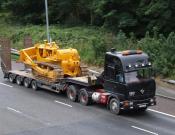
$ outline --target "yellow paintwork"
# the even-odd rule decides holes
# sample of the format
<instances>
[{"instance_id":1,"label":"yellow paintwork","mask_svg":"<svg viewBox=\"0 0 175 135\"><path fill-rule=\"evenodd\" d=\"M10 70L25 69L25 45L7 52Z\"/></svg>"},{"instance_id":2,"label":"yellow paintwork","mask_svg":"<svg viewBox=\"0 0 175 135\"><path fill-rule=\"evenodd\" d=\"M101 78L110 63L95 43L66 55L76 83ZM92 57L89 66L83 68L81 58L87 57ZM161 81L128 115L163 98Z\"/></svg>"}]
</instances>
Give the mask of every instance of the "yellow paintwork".
<instances>
[{"instance_id":1,"label":"yellow paintwork","mask_svg":"<svg viewBox=\"0 0 175 135\"><path fill-rule=\"evenodd\" d=\"M32 47L24 49L21 50L20 53L19 61L24 63L25 64L30 66L35 72L40 74L49 78L54 78L54 76L57 76L55 72L56 71L51 70L47 67L39 67L37 63L38 62L42 62L54 64L59 66L63 71L63 75L73 77L81 75L80 64L80 57L76 49L71 49L73 48L67 49L60 49L55 42L49 43L45 41L43 44L41 44L39 43L34 45L34 47Z\"/></svg>"}]
</instances>

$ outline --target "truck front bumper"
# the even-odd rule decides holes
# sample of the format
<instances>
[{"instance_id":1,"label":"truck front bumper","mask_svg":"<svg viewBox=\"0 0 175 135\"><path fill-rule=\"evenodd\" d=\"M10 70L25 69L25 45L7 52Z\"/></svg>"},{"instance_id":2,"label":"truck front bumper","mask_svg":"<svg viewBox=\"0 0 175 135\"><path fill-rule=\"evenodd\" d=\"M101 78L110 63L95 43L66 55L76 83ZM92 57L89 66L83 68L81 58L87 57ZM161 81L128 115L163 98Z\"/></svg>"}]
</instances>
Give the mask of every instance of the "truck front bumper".
<instances>
[{"instance_id":1,"label":"truck front bumper","mask_svg":"<svg viewBox=\"0 0 175 135\"><path fill-rule=\"evenodd\" d=\"M156 98L154 97L155 98L150 98L142 100L127 100L120 102L120 109L123 110L130 110L134 109L147 108L147 107L156 105Z\"/></svg>"}]
</instances>

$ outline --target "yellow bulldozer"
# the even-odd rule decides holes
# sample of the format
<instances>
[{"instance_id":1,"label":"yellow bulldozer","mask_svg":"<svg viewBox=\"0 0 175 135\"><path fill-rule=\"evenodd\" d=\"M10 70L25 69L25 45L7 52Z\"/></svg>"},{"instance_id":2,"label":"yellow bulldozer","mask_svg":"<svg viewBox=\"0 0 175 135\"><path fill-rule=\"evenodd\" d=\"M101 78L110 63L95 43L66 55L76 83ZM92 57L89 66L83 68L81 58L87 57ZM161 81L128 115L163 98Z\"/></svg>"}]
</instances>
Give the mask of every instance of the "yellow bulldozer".
<instances>
[{"instance_id":1,"label":"yellow bulldozer","mask_svg":"<svg viewBox=\"0 0 175 135\"><path fill-rule=\"evenodd\" d=\"M75 49L70 48L68 49L60 49L58 45L54 42L50 42L44 41L44 43L38 43L34 45L35 46L29 48L23 49L19 52L19 62L21 62L23 63L32 69L32 72L35 77L41 77L50 81L55 81L60 78L69 77L75 77L87 75L87 67L85 66L81 66L80 61L80 57L77 50Z\"/></svg>"}]
</instances>

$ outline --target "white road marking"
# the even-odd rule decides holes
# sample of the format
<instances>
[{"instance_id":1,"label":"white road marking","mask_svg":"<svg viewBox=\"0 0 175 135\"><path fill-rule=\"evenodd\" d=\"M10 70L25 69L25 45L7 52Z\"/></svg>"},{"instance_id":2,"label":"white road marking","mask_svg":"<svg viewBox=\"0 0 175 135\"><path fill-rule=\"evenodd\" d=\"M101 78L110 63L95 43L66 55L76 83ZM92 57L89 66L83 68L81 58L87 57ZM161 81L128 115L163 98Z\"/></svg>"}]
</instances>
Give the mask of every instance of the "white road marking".
<instances>
[{"instance_id":1,"label":"white road marking","mask_svg":"<svg viewBox=\"0 0 175 135\"><path fill-rule=\"evenodd\" d=\"M22 112L13 108L9 107L7 107L8 110L21 114L22 114Z\"/></svg>"},{"instance_id":2,"label":"white road marking","mask_svg":"<svg viewBox=\"0 0 175 135\"><path fill-rule=\"evenodd\" d=\"M24 117L32 120L43 124L46 125L52 125L48 122L46 122L37 118L27 114L22 113L21 115Z\"/></svg>"},{"instance_id":3,"label":"white road marking","mask_svg":"<svg viewBox=\"0 0 175 135\"><path fill-rule=\"evenodd\" d=\"M26 114L20 111L10 107L7 107L7 110L20 114L20 116L22 116L29 119L39 122L45 125L51 125L51 123L47 122L45 122L32 116Z\"/></svg>"},{"instance_id":4,"label":"white road marking","mask_svg":"<svg viewBox=\"0 0 175 135\"><path fill-rule=\"evenodd\" d=\"M134 126L131 126L132 128L137 129L141 131L149 133L154 135L158 135L158 133L152 132L148 130Z\"/></svg>"},{"instance_id":5,"label":"white road marking","mask_svg":"<svg viewBox=\"0 0 175 135\"><path fill-rule=\"evenodd\" d=\"M156 110L150 109L148 109L149 111L161 114L167 116L174 118L175 118L175 116L173 115L162 112Z\"/></svg>"},{"instance_id":6,"label":"white road marking","mask_svg":"<svg viewBox=\"0 0 175 135\"><path fill-rule=\"evenodd\" d=\"M69 107L73 107L70 105L65 103L55 100L55 102Z\"/></svg>"},{"instance_id":7,"label":"white road marking","mask_svg":"<svg viewBox=\"0 0 175 135\"><path fill-rule=\"evenodd\" d=\"M12 88L13 86L0 82L0 85L2 85Z\"/></svg>"}]
</instances>

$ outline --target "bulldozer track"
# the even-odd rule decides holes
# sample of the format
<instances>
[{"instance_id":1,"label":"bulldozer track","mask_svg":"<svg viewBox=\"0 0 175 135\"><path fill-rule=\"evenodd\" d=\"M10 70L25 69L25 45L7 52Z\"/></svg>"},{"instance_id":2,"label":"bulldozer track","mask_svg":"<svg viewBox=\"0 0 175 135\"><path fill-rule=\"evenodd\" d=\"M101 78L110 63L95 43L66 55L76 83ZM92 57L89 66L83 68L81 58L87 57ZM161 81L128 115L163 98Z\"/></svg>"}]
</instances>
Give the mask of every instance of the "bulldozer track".
<instances>
[{"instance_id":1,"label":"bulldozer track","mask_svg":"<svg viewBox=\"0 0 175 135\"><path fill-rule=\"evenodd\" d=\"M55 76L54 78L49 78L44 75L38 74L39 73L34 70L32 70L33 74L36 78L41 80L44 81L51 83L58 82L60 78L63 78L64 77L63 72L60 68L59 66L53 64L42 62L38 62L36 63L40 68L44 68L42 67L46 68L50 67L49 68L54 72L56 73L54 74L59 76Z\"/></svg>"}]
</instances>

